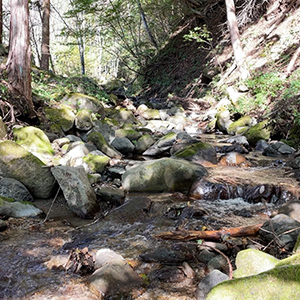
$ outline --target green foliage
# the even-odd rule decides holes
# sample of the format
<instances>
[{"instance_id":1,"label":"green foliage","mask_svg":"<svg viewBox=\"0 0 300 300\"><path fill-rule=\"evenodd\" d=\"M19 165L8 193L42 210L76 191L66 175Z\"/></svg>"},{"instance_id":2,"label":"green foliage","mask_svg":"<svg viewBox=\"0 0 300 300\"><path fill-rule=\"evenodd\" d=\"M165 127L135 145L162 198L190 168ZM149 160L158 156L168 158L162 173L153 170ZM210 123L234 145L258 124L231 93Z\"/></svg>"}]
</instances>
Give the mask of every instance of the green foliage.
<instances>
[{"instance_id":1,"label":"green foliage","mask_svg":"<svg viewBox=\"0 0 300 300\"><path fill-rule=\"evenodd\" d=\"M59 101L67 94L78 92L78 88L83 93L87 95L92 96L102 101L108 101L109 97L105 91L101 88L95 80L86 76L69 77L57 76L36 69L32 74L32 85L33 95L45 102Z\"/></svg>"},{"instance_id":2,"label":"green foliage","mask_svg":"<svg viewBox=\"0 0 300 300\"><path fill-rule=\"evenodd\" d=\"M196 41L197 43L201 43L201 46L198 48L205 49L212 49L212 45L211 43L213 39L212 36L211 32L208 30L206 25L205 24L201 27L196 27L188 32L190 33L183 36L186 41Z\"/></svg>"}]
</instances>

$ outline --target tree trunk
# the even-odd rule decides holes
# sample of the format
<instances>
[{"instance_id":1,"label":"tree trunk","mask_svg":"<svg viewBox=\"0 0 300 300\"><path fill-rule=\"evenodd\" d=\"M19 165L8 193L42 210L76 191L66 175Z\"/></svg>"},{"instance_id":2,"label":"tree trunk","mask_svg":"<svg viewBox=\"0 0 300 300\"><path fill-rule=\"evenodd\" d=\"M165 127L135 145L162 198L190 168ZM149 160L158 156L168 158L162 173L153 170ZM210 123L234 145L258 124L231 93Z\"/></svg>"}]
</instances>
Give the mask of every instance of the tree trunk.
<instances>
[{"instance_id":1,"label":"tree trunk","mask_svg":"<svg viewBox=\"0 0 300 300\"><path fill-rule=\"evenodd\" d=\"M42 39L41 54L42 52L41 59L41 64L40 66L42 70L50 71L49 70L50 50L50 0L43 0L43 7L42 28Z\"/></svg>"},{"instance_id":2,"label":"tree trunk","mask_svg":"<svg viewBox=\"0 0 300 300\"><path fill-rule=\"evenodd\" d=\"M84 75L85 75L85 58L84 51L85 53L84 47L84 43L82 37L79 37L78 40L78 46L80 58L81 68L81 74Z\"/></svg>"},{"instance_id":3,"label":"tree trunk","mask_svg":"<svg viewBox=\"0 0 300 300\"><path fill-rule=\"evenodd\" d=\"M3 7L2 0L0 0L0 44L4 43L3 42Z\"/></svg>"},{"instance_id":4,"label":"tree trunk","mask_svg":"<svg viewBox=\"0 0 300 300\"><path fill-rule=\"evenodd\" d=\"M31 77L31 50L29 40L29 15L28 0L11 0L10 34L9 37L9 53L6 65L6 70L9 84L13 98L12 103L21 115L32 118L36 116L32 100Z\"/></svg>"},{"instance_id":5,"label":"tree trunk","mask_svg":"<svg viewBox=\"0 0 300 300\"><path fill-rule=\"evenodd\" d=\"M246 58L242 48L239 32L238 27L235 11L235 7L234 0L225 0L226 6L227 15L227 19L233 50L235 61L239 71L241 80L245 80L249 76L249 72L246 66L245 59Z\"/></svg>"},{"instance_id":6,"label":"tree trunk","mask_svg":"<svg viewBox=\"0 0 300 300\"><path fill-rule=\"evenodd\" d=\"M157 50L158 48L158 47L157 43L152 34L149 27L146 19L145 14L143 10L141 5L140 0L135 0L137 1L137 5L138 5L142 20L146 31L153 45Z\"/></svg>"}]
</instances>

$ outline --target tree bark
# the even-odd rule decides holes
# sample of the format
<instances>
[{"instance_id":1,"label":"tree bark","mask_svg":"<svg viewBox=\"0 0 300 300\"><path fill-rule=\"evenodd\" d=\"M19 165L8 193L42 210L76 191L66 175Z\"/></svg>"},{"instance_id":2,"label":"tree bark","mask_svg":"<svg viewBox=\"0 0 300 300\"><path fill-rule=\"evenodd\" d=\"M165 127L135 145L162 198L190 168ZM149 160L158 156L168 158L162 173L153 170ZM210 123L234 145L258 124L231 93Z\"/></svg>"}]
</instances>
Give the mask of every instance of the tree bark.
<instances>
[{"instance_id":1,"label":"tree bark","mask_svg":"<svg viewBox=\"0 0 300 300\"><path fill-rule=\"evenodd\" d=\"M8 81L13 98L12 103L18 110L20 114L31 118L36 116L32 99L31 78L31 52L29 36L29 13L28 0L11 0L10 34L9 35L9 53L6 65L6 69Z\"/></svg>"},{"instance_id":2,"label":"tree bark","mask_svg":"<svg viewBox=\"0 0 300 300\"><path fill-rule=\"evenodd\" d=\"M260 229L263 224L259 224L255 225L242 227L228 228L223 228L219 230L209 231L189 231L181 230L170 232L165 232L157 235L154 237L169 240L178 240L185 241L199 239L206 239L211 240L218 241L224 236L228 235L231 237L240 237L257 235Z\"/></svg>"},{"instance_id":3,"label":"tree bark","mask_svg":"<svg viewBox=\"0 0 300 300\"><path fill-rule=\"evenodd\" d=\"M236 15L235 11L235 7L234 0L225 0L226 5L227 17L228 26L230 34L233 50L235 61L239 71L241 80L245 80L249 76L249 72L247 68L245 63L245 59L246 57L242 48L239 32L238 27Z\"/></svg>"},{"instance_id":4,"label":"tree bark","mask_svg":"<svg viewBox=\"0 0 300 300\"><path fill-rule=\"evenodd\" d=\"M42 70L49 71L50 50L50 0L43 0L43 4L42 8L43 12L42 23L42 33L41 60L41 64L40 66Z\"/></svg>"},{"instance_id":5,"label":"tree bark","mask_svg":"<svg viewBox=\"0 0 300 300\"><path fill-rule=\"evenodd\" d=\"M3 42L3 5L2 0L0 0L0 44L4 43Z\"/></svg>"},{"instance_id":6,"label":"tree bark","mask_svg":"<svg viewBox=\"0 0 300 300\"><path fill-rule=\"evenodd\" d=\"M147 22L145 14L141 5L140 0L136 0L137 4L138 5L142 20L146 31L153 45L157 50L158 48L158 46L156 41L151 32Z\"/></svg>"}]
</instances>

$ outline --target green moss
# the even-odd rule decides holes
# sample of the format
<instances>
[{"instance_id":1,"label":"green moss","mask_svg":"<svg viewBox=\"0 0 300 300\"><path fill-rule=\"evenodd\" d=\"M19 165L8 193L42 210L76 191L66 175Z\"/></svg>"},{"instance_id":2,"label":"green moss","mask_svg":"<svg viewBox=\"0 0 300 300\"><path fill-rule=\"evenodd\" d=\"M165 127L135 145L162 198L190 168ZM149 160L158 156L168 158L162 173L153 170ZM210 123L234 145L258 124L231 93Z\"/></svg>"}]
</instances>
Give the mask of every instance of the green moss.
<instances>
[{"instance_id":1,"label":"green moss","mask_svg":"<svg viewBox=\"0 0 300 300\"><path fill-rule=\"evenodd\" d=\"M188 146L183 149L178 151L175 155L177 158L181 158L186 159L196 154L201 151L211 149L212 147L211 145L201 142L200 142Z\"/></svg>"},{"instance_id":2,"label":"green moss","mask_svg":"<svg viewBox=\"0 0 300 300\"><path fill-rule=\"evenodd\" d=\"M14 198L2 196L0 196L0 206L4 205L3 204L3 201L10 202L15 202Z\"/></svg>"},{"instance_id":3,"label":"green moss","mask_svg":"<svg viewBox=\"0 0 300 300\"><path fill-rule=\"evenodd\" d=\"M242 117L236 121L229 125L228 129L228 133L231 134L235 134L239 128L249 126L251 124L251 120L252 121L250 116L244 116Z\"/></svg>"},{"instance_id":4,"label":"green moss","mask_svg":"<svg viewBox=\"0 0 300 300\"><path fill-rule=\"evenodd\" d=\"M91 170L96 173L100 173L104 171L105 167L108 163L110 159L106 156L103 156L90 154L83 158L83 161L86 162Z\"/></svg>"},{"instance_id":5,"label":"green moss","mask_svg":"<svg viewBox=\"0 0 300 300\"><path fill-rule=\"evenodd\" d=\"M300 299L300 265L294 265L290 266L284 266L272 269L266 272L253 276L224 281L213 288L206 298L208 300L218 300L222 299L231 300L241 299L246 300L267 300L280 299L284 300L289 299Z\"/></svg>"},{"instance_id":6,"label":"green moss","mask_svg":"<svg viewBox=\"0 0 300 300\"><path fill-rule=\"evenodd\" d=\"M75 116L70 107L65 106L61 105L60 108L45 108L46 118L55 124L55 125L60 127L63 131L67 131L71 128L72 128L74 122Z\"/></svg>"},{"instance_id":7,"label":"green moss","mask_svg":"<svg viewBox=\"0 0 300 300\"><path fill-rule=\"evenodd\" d=\"M31 149L36 151L39 152L47 153L51 155L55 154L55 152L51 145L51 144L48 138L43 131L35 127L29 126L25 127L19 128L14 128L13 131L14 138L16 142L17 143L22 146L29 150Z\"/></svg>"},{"instance_id":8,"label":"green moss","mask_svg":"<svg viewBox=\"0 0 300 300\"><path fill-rule=\"evenodd\" d=\"M253 126L246 132L244 134L247 138L250 144L255 144L260 140L262 139L267 140L270 138L270 131L268 127L268 120L265 120Z\"/></svg>"},{"instance_id":9,"label":"green moss","mask_svg":"<svg viewBox=\"0 0 300 300\"><path fill-rule=\"evenodd\" d=\"M103 145L108 145L108 144L104 137L101 133L95 131L91 133L88 136L88 141L90 141L99 149L101 149Z\"/></svg>"}]
</instances>

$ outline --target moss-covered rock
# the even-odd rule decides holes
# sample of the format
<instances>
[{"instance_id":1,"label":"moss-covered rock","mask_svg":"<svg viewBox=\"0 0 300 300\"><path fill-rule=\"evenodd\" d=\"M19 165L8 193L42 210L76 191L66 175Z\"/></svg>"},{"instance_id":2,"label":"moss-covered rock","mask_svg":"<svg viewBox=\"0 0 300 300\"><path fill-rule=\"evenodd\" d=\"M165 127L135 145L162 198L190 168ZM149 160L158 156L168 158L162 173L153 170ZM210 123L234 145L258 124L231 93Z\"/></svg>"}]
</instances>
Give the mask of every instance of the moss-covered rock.
<instances>
[{"instance_id":1,"label":"moss-covered rock","mask_svg":"<svg viewBox=\"0 0 300 300\"><path fill-rule=\"evenodd\" d=\"M38 158L18 144L12 141L5 141L0 143L0 172L2 176L7 177L13 178L19 181L25 185L34 198L49 198L52 194L55 183L55 180L51 173L49 168Z\"/></svg>"},{"instance_id":2,"label":"moss-covered rock","mask_svg":"<svg viewBox=\"0 0 300 300\"><path fill-rule=\"evenodd\" d=\"M121 138L125 137L132 141L137 140L142 136L142 133L134 129L124 129L123 128L116 130L115 135L115 136Z\"/></svg>"},{"instance_id":3,"label":"moss-covered rock","mask_svg":"<svg viewBox=\"0 0 300 300\"><path fill-rule=\"evenodd\" d=\"M252 120L250 116L244 116L242 117L236 121L230 124L227 131L229 132L227 133L232 135L236 134L239 129L242 128L244 129L249 127L251 124Z\"/></svg>"},{"instance_id":4,"label":"moss-covered rock","mask_svg":"<svg viewBox=\"0 0 300 300\"><path fill-rule=\"evenodd\" d=\"M74 125L75 115L72 110L70 106L62 105L58 108L45 108L45 110L46 118L52 123L50 126L50 130L55 133L61 135L65 132L69 131L73 126Z\"/></svg>"},{"instance_id":5,"label":"moss-covered rock","mask_svg":"<svg viewBox=\"0 0 300 300\"><path fill-rule=\"evenodd\" d=\"M240 278L224 281L213 288L208 295L206 299L209 300L218 300L222 299L231 300L250 300L283 299L281 300L290 299L300 299L300 265L292 265L290 266L283 266L275 268L257 275Z\"/></svg>"},{"instance_id":6,"label":"moss-covered rock","mask_svg":"<svg viewBox=\"0 0 300 300\"><path fill-rule=\"evenodd\" d=\"M77 112L79 113L76 114L75 123L75 127L80 130L82 131L86 131L90 130L93 126L92 115L90 110L86 109L83 109Z\"/></svg>"},{"instance_id":7,"label":"moss-covered rock","mask_svg":"<svg viewBox=\"0 0 300 300\"><path fill-rule=\"evenodd\" d=\"M237 269L234 273L234 277L237 278L249 276L258 274L271 269L275 267L279 260L272 256L264 252L257 250L252 249L248 249L239 252L236 258L236 265Z\"/></svg>"},{"instance_id":8,"label":"moss-covered rock","mask_svg":"<svg viewBox=\"0 0 300 300\"><path fill-rule=\"evenodd\" d=\"M187 160L200 163L211 162L209 163L217 164L217 157L215 148L211 145L206 143L200 142L184 146L182 149L176 152L171 156L174 158L178 158Z\"/></svg>"},{"instance_id":9,"label":"moss-covered rock","mask_svg":"<svg viewBox=\"0 0 300 300\"><path fill-rule=\"evenodd\" d=\"M73 107L73 109L79 110L86 109L91 111L96 114L99 114L103 120L105 116L105 112L104 107L101 101L94 97L79 93L72 93L67 95L63 98L62 102Z\"/></svg>"},{"instance_id":10,"label":"moss-covered rock","mask_svg":"<svg viewBox=\"0 0 300 300\"><path fill-rule=\"evenodd\" d=\"M83 160L88 166L91 171L95 173L100 173L104 171L105 167L108 163L110 159L109 157L105 156L97 155L93 154L89 154L83 158Z\"/></svg>"},{"instance_id":11,"label":"moss-covered rock","mask_svg":"<svg viewBox=\"0 0 300 300\"><path fill-rule=\"evenodd\" d=\"M142 153L148 149L151 146L155 143L155 139L149 134L144 134L144 135L140 137L137 141L136 145L135 150L137 153Z\"/></svg>"},{"instance_id":12,"label":"moss-covered rock","mask_svg":"<svg viewBox=\"0 0 300 300\"><path fill-rule=\"evenodd\" d=\"M17 128L17 127L13 129L13 135L15 142L23 147L45 162L47 158L47 154L51 156L55 154L55 152L46 134L42 130L32 126L28 126L26 127L21 127Z\"/></svg>"},{"instance_id":13,"label":"moss-covered rock","mask_svg":"<svg viewBox=\"0 0 300 300\"><path fill-rule=\"evenodd\" d=\"M119 152L108 144L103 135L99 132L94 131L88 135L88 141L91 141L97 148L99 150L106 154L107 156L115 158L121 158L122 156L120 152Z\"/></svg>"},{"instance_id":14,"label":"moss-covered rock","mask_svg":"<svg viewBox=\"0 0 300 300\"><path fill-rule=\"evenodd\" d=\"M148 108L145 104L141 104L137 109L136 113L143 117L143 118L147 120L156 119L160 119L160 115L159 110L155 109Z\"/></svg>"},{"instance_id":15,"label":"moss-covered rock","mask_svg":"<svg viewBox=\"0 0 300 300\"><path fill-rule=\"evenodd\" d=\"M180 191L187 191L195 180L207 174L206 170L203 166L186 161L168 158L164 158L153 161L145 162L129 169L123 174L122 179L123 188L128 191L145 192Z\"/></svg>"},{"instance_id":16,"label":"moss-covered rock","mask_svg":"<svg viewBox=\"0 0 300 300\"><path fill-rule=\"evenodd\" d=\"M270 137L270 130L268 127L268 120L266 120L261 122L260 122L249 128L250 129L243 134L247 137L247 138L250 144L254 145L260 140L268 140Z\"/></svg>"}]
</instances>

